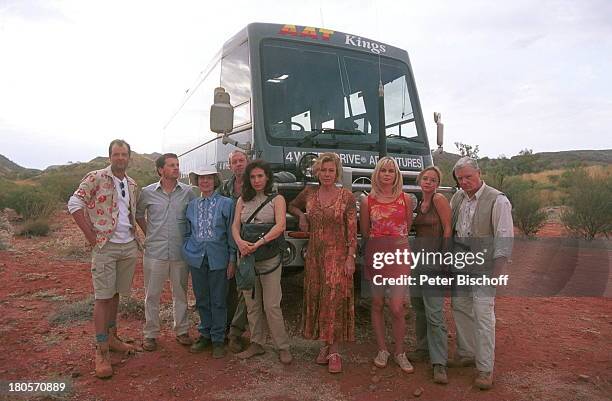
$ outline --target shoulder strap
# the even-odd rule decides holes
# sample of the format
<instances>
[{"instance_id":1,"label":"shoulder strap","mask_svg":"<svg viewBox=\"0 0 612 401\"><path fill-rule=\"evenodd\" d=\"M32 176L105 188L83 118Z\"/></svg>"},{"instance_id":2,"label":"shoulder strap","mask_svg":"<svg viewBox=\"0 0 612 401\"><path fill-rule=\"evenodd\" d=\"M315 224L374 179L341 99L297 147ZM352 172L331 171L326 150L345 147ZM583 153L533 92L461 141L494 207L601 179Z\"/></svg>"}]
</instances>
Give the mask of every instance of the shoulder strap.
<instances>
[{"instance_id":1,"label":"shoulder strap","mask_svg":"<svg viewBox=\"0 0 612 401\"><path fill-rule=\"evenodd\" d=\"M279 194L272 194L268 196L265 201L261 203L245 222L245 224L249 224L254 218L261 209L278 195Z\"/></svg>"}]
</instances>

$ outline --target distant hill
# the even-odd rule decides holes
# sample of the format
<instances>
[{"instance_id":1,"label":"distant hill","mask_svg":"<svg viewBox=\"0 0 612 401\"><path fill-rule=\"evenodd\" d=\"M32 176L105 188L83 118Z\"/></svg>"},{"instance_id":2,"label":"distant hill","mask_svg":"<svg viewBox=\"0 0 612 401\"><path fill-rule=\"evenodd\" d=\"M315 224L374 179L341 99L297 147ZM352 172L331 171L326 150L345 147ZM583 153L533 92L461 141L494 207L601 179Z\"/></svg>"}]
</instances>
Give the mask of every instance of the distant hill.
<instances>
[{"instance_id":1,"label":"distant hill","mask_svg":"<svg viewBox=\"0 0 612 401\"><path fill-rule=\"evenodd\" d=\"M42 171L35 169L31 169L23 167L15 163L6 157L0 154L0 177L11 179L22 179L30 177L38 174Z\"/></svg>"},{"instance_id":2,"label":"distant hill","mask_svg":"<svg viewBox=\"0 0 612 401\"><path fill-rule=\"evenodd\" d=\"M612 164L612 149L604 150L582 150L551 152L545 152L513 156L509 158L492 158L484 157L479 159L479 163L483 169L496 163L503 161L519 166L529 164L528 168L534 173L539 171L569 168L579 166L606 165ZM434 154L434 164L439 165L453 165L462 156L449 152L445 152L440 155Z\"/></svg>"}]
</instances>

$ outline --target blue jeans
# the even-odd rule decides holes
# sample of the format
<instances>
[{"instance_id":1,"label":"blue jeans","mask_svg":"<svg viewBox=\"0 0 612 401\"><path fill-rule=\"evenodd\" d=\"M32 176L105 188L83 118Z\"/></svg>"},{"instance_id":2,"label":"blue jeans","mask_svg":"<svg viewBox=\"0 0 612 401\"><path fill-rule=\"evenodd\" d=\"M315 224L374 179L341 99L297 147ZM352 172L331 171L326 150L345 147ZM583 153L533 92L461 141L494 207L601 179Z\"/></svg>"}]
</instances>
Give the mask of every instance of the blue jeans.
<instances>
[{"instance_id":1,"label":"blue jeans","mask_svg":"<svg viewBox=\"0 0 612 401\"><path fill-rule=\"evenodd\" d=\"M198 268L190 266L193 288L196 301L196 305L200 318L200 324L197 329L203 337L210 338L213 342L224 343L227 320L227 305L226 301L228 289L227 269L211 270L205 260L202 265Z\"/></svg>"}]
</instances>

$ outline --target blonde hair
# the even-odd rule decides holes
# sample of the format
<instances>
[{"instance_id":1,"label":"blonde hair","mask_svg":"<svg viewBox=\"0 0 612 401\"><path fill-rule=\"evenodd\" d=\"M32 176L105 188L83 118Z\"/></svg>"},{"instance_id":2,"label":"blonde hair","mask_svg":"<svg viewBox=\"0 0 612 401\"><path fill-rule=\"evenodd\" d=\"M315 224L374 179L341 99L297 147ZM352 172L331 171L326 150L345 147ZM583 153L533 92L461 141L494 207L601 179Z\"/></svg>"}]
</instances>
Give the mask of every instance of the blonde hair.
<instances>
[{"instance_id":1,"label":"blonde hair","mask_svg":"<svg viewBox=\"0 0 612 401\"><path fill-rule=\"evenodd\" d=\"M314 174L318 177L319 172L323 163L329 162L333 162L336 167L336 182L339 182L342 172L342 164L339 155L335 153L331 152L326 152L320 154L314 162L313 167Z\"/></svg>"},{"instance_id":2,"label":"blonde hair","mask_svg":"<svg viewBox=\"0 0 612 401\"><path fill-rule=\"evenodd\" d=\"M392 196L395 197L399 196L403 191L403 181L401 173L397 162L393 157L385 156L378 161L375 167L374 171L372 175L372 188L371 192L375 197L382 194L382 189L379 182L379 178L380 170L382 166L388 163L392 163L395 171L395 176L392 189Z\"/></svg>"},{"instance_id":3,"label":"blonde hair","mask_svg":"<svg viewBox=\"0 0 612 401\"><path fill-rule=\"evenodd\" d=\"M442 174L440 170L437 166L429 166L420 172L417 177L416 182L419 185L422 178L422 177L425 173L429 171L433 171L437 174L438 178L438 187L441 183L442 179Z\"/></svg>"}]
</instances>

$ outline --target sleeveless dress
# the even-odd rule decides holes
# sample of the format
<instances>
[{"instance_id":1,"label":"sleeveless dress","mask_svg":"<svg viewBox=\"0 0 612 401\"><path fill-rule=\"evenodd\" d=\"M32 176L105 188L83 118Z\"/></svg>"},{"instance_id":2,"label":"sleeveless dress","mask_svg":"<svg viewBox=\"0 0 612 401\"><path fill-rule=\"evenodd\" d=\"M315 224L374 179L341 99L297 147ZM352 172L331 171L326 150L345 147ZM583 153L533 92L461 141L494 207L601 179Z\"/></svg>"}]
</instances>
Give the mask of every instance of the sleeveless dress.
<instances>
[{"instance_id":1,"label":"sleeveless dress","mask_svg":"<svg viewBox=\"0 0 612 401\"><path fill-rule=\"evenodd\" d=\"M408 236L410 228L407 223L407 214L405 196L402 192L396 199L390 202L381 202L371 195L368 195L368 209L370 224L370 231L369 238L366 244L366 253L365 278L370 280L376 275L381 275L387 278L397 278L401 276L410 274L410 258L404 259L403 255L399 264L385 264L382 269L376 269L373 267L374 261L374 253L382 252L395 254L398 250L402 253L410 250L408 243Z\"/></svg>"}]
</instances>

